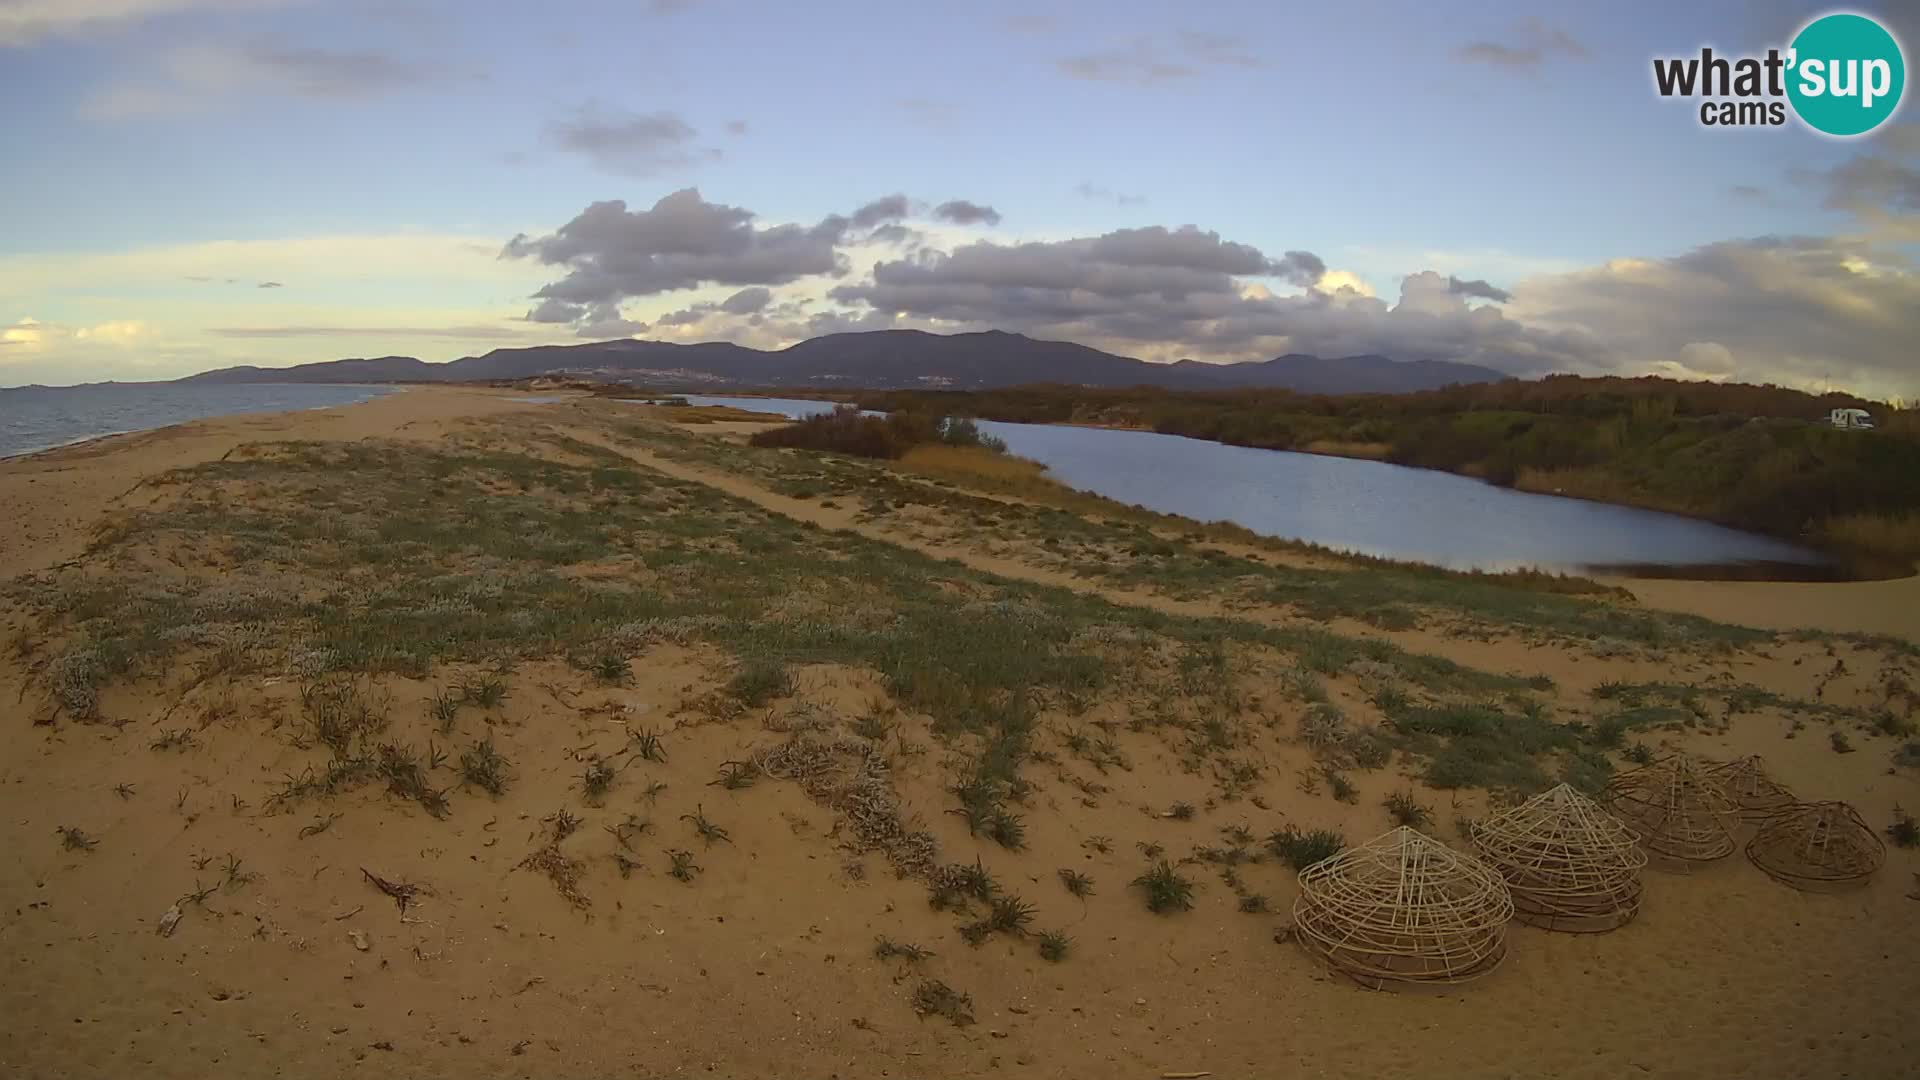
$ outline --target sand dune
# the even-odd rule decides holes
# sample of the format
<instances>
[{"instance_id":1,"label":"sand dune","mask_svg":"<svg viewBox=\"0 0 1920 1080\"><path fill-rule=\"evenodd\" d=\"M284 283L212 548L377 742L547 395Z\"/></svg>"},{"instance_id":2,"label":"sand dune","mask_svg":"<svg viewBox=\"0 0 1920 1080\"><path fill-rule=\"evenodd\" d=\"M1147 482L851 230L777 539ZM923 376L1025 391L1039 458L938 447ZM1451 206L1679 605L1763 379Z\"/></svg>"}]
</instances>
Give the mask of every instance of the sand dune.
<instances>
[{"instance_id":1,"label":"sand dune","mask_svg":"<svg viewBox=\"0 0 1920 1080\"><path fill-rule=\"evenodd\" d=\"M1316 680L1356 733L1392 729L1383 686L1435 701L1457 692L1417 658L1440 655L1507 689L1456 691L1568 724L1614 715L1613 684L1691 684L1669 727L1643 726L1590 754L1625 769L1628 746L1725 758L1755 753L1801 797L1847 799L1878 829L1920 802L1920 778L1872 718L1908 722L1918 661L1896 647L1832 639L1584 643L1435 608L1409 629L1183 594L1148 577L1082 578L1062 569L1061 547L1096 548L1097 531L1050 544L1010 511L963 542L939 526L948 494L896 508L866 472L821 475L780 456L759 472L642 409L600 401L529 407L504 394L439 387L324 412L208 421L0 463L0 510L21 525L0 537L7 653L0 665L0 841L0 1073L9 1076L583 1076L587 1075L1213 1077L1892 1077L1910 1072L1920 1041L1905 1015L1920 986L1911 931L1920 856L1898 847L1864 890L1806 895L1774 883L1739 855L1683 873L1649 873L1643 915L1614 934L1575 937L1514 925L1508 962L1475 984L1435 991L1373 993L1331 973L1284 939L1295 876L1259 840L1289 823L1367 839L1392 825L1381 801L1404 791L1433 811L1430 833L1459 846L1458 819L1487 812L1489 791L1425 786L1428 750L1405 743L1381 769L1340 768L1352 801L1335 799L1326 757L1301 738L1300 657L1251 637L1236 638L1204 669L1206 619L1280 632L1324 628L1389 645L1388 659L1332 660ZM313 685L286 651L318 615L277 615L335 587L366 597L417 579L430 629L545 624L535 594L470 624L452 599L498 589L621 588L696 605L646 624L611 681L572 645L509 665L498 704L465 701L438 718L432 701L494 672L475 658L335 676L381 716L380 743L414 750L450 805L442 818L374 772L320 793L296 782L342 760L317 739ZM983 636L1071 615L1101 630L1072 638L1110 674L1076 695L1041 687L1014 808L1026 832L1018 851L969 832L952 787L989 732L913 705L952 692L923 670L918 688L832 650L857 637L884 663L944 607ZM1034 910L1026 931L963 941L964 915L931 909L927 882L860 837L849 802L771 775L731 788L722 777L802 735L875 749L904 820L927 831L943 864L979 864ZM401 501L311 536L297 513L342 477L286 465L279 444L298 440L461 457L489 493L475 518L444 536ZM90 718L56 707L80 615L57 608L86 587L182 588L190 581L206 612L164 666L105 679ZM1906 634L1912 581L1861 586L1632 582L1643 604L1759 627ZM1128 883L1158 856L1177 861L1196 887L1192 911L1155 916ZM459 755L484 739L512 764L500 796L460 783ZM935 978L971 996L972 1025L914 1014L914 989ZM754 690L751 642L814 642L778 683ZM134 511L182 515L194 528L129 537L96 531ZM463 475L449 468L393 490L429 505ZM878 936L932 950L920 962L874 956ZM565 889L535 857L552 847L578 877ZM1038 955L1041 930L1072 938L1061 963ZM368 875L421 889L404 911ZM618 765L599 797L583 781L595 760ZM1085 899L1063 889L1062 868L1094 880ZM406 560L431 548L445 564L407 575ZM700 867L685 883L669 874L675 850ZM946 602L890 599L904 581ZM248 500L266 500L267 522L233 515ZM273 628L222 651L251 619ZM395 468L377 455L329 468ZM152 617L133 605L96 626ZM226 459L228 471L164 475Z\"/></svg>"}]
</instances>

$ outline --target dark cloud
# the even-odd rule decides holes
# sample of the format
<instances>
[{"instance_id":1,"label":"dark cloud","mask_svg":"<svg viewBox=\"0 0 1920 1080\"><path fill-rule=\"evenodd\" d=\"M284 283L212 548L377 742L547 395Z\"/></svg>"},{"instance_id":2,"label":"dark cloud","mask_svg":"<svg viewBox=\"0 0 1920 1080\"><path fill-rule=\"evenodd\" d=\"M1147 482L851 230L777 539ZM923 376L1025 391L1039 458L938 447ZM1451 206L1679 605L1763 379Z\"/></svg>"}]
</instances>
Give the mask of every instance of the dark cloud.
<instances>
[{"instance_id":1,"label":"dark cloud","mask_svg":"<svg viewBox=\"0 0 1920 1080\"><path fill-rule=\"evenodd\" d=\"M1734 199L1751 202L1764 202L1770 197L1766 189L1757 186L1744 184L1738 184L1729 186L1726 193Z\"/></svg>"},{"instance_id":2,"label":"dark cloud","mask_svg":"<svg viewBox=\"0 0 1920 1080\"><path fill-rule=\"evenodd\" d=\"M1825 237L1763 237L1709 244L1666 260L1617 260L1599 267L1520 282L1507 312L1542 327L1585 327L1605 342L1605 350L1585 368L1640 373L1667 362L1679 373L1722 374L1688 366L1688 358L1720 356L1713 349L1682 350L1689 345L1717 345L1731 356L1736 374L1746 381L1773 380L1804 385L1830 379L1837 385L1900 387L1899 392L1912 394L1916 382L1911 343L1920 337L1920 274L1910 259L1876 248L1867 241Z\"/></svg>"},{"instance_id":3,"label":"dark cloud","mask_svg":"<svg viewBox=\"0 0 1920 1080\"><path fill-rule=\"evenodd\" d=\"M1449 292L1457 296L1485 299L1503 303L1511 299L1511 294L1505 290L1496 287L1481 279L1465 279L1449 276L1447 280Z\"/></svg>"},{"instance_id":4,"label":"dark cloud","mask_svg":"<svg viewBox=\"0 0 1920 1080\"><path fill-rule=\"evenodd\" d=\"M741 290L729 297L718 305L720 311L730 314L739 315L751 314L763 310L772 300L772 292L767 288L757 286Z\"/></svg>"},{"instance_id":5,"label":"dark cloud","mask_svg":"<svg viewBox=\"0 0 1920 1080\"><path fill-rule=\"evenodd\" d=\"M757 227L751 210L704 201L697 189L687 188L664 197L648 210L630 210L622 200L595 202L549 236L515 236L503 249L502 258L529 258L566 272L533 295L540 302L527 317L540 322L608 322L610 310L625 300L709 285L780 286L811 275L844 275L848 264L838 249L854 225L853 218L833 214L813 226L789 225ZM891 199L898 198L904 215L904 195L875 201L855 212L855 217L882 221L896 210Z\"/></svg>"},{"instance_id":6,"label":"dark cloud","mask_svg":"<svg viewBox=\"0 0 1920 1080\"><path fill-rule=\"evenodd\" d=\"M1515 72L1531 72L1553 57L1576 59L1586 57L1589 50L1563 30L1545 25L1536 20L1527 20L1516 28L1513 42L1482 40L1471 42L1456 50L1456 58L1463 62L1482 65Z\"/></svg>"},{"instance_id":7,"label":"dark cloud","mask_svg":"<svg viewBox=\"0 0 1920 1080\"><path fill-rule=\"evenodd\" d=\"M990 225L998 225L1003 217L993 207L978 204L965 200L957 199L945 202L934 208L932 213L935 218L961 225L984 223Z\"/></svg>"},{"instance_id":8,"label":"dark cloud","mask_svg":"<svg viewBox=\"0 0 1920 1080\"><path fill-rule=\"evenodd\" d=\"M598 102L589 102L548 126L547 139L559 149L584 155L601 168L626 175L645 176L718 159L723 153L719 149L697 147L698 132L676 114L665 110L643 114Z\"/></svg>"},{"instance_id":9,"label":"dark cloud","mask_svg":"<svg viewBox=\"0 0 1920 1080\"><path fill-rule=\"evenodd\" d=\"M1870 208L1904 213L1920 211L1920 167L1883 156L1865 154L1854 157L1825 174L1829 187L1824 204L1829 208L1856 212Z\"/></svg>"},{"instance_id":10,"label":"dark cloud","mask_svg":"<svg viewBox=\"0 0 1920 1080\"><path fill-rule=\"evenodd\" d=\"M910 212L909 199L903 194L895 194L874 200L856 209L847 221L852 227L865 230L889 222L897 221L908 216Z\"/></svg>"},{"instance_id":11,"label":"dark cloud","mask_svg":"<svg viewBox=\"0 0 1920 1080\"><path fill-rule=\"evenodd\" d=\"M283 283L276 281L262 281L255 286L259 289L276 289L284 287Z\"/></svg>"},{"instance_id":12,"label":"dark cloud","mask_svg":"<svg viewBox=\"0 0 1920 1080\"><path fill-rule=\"evenodd\" d=\"M1002 328L1091 344L1125 353L1163 357L1192 355L1239 359L1298 350L1334 356L1378 352L1404 359L1452 359L1520 366L1564 366L1581 354L1578 333L1536 333L1489 307L1473 308L1451 290L1448 279L1429 272L1405 278L1399 303L1392 304L1348 292L1274 296L1247 279L1279 277L1300 284L1325 272L1322 260L1304 251L1276 258L1192 227L1173 230L1154 227L1070 240L1014 245L983 243L877 264L869 281L842 285L829 294L840 303L950 329Z\"/></svg>"},{"instance_id":13,"label":"dark cloud","mask_svg":"<svg viewBox=\"0 0 1920 1080\"><path fill-rule=\"evenodd\" d=\"M1920 123L1905 123L1875 134L1870 148L1828 170L1796 170L1789 174L1795 181L1819 191L1824 207L1850 215L1866 230L1888 242L1920 243Z\"/></svg>"},{"instance_id":14,"label":"dark cloud","mask_svg":"<svg viewBox=\"0 0 1920 1080\"><path fill-rule=\"evenodd\" d=\"M1826 378L1888 394L1915 391L1910 342L1920 338L1920 276L1909 253L1887 248L1882 238L1764 237L1703 246L1671 259L1623 259L1572 273L1539 275L1506 287L1426 270L1406 275L1395 298L1326 287L1326 263L1307 250L1274 254L1193 226L1120 229L1096 236L1027 243L970 242L940 251L916 235L906 254L880 260L859 278L846 277L845 250L899 223L864 230L854 223L901 209L892 197L817 223L760 228L748 210L707 202L688 189L639 212L618 203L597 203L548 237L516 237L503 253L561 267L565 274L537 294L531 321L569 324L581 335L607 338L648 328L621 313L623 302L684 288L736 285L724 300L695 302L656 320L655 331L683 341L726 337L769 347L821 334L904 326L944 332L1000 328L1152 358L1250 359L1295 351L1327 356L1367 354L1476 363L1521 376L1563 371L1782 381L1802 385ZM828 275L845 279L826 294L830 310L815 309L780 285ZM1281 281L1299 290L1276 295Z\"/></svg>"}]
</instances>

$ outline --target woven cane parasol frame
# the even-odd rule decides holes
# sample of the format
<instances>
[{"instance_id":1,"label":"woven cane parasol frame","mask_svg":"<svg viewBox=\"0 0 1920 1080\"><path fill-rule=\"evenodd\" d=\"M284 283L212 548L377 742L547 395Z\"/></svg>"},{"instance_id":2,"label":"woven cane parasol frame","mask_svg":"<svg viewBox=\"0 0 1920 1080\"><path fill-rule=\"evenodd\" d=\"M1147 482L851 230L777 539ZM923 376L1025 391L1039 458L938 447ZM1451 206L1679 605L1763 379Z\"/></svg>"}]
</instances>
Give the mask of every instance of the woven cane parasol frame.
<instances>
[{"instance_id":1,"label":"woven cane parasol frame","mask_svg":"<svg viewBox=\"0 0 1920 1080\"><path fill-rule=\"evenodd\" d=\"M1843 802L1828 801L1798 804L1779 811L1765 823L1745 847L1752 863L1775 879L1792 887L1812 891L1829 890L1863 884L1885 864L1885 845L1853 807Z\"/></svg>"},{"instance_id":2,"label":"woven cane parasol frame","mask_svg":"<svg viewBox=\"0 0 1920 1080\"><path fill-rule=\"evenodd\" d=\"M1603 932L1623 926L1638 913L1642 892L1640 872L1647 862L1634 834L1608 811L1564 783L1513 808L1469 827L1469 837L1481 859L1504 878L1511 891L1517 915L1522 921L1552 930L1571 932Z\"/></svg>"},{"instance_id":3,"label":"woven cane parasol frame","mask_svg":"<svg viewBox=\"0 0 1920 1080\"><path fill-rule=\"evenodd\" d=\"M1772 779L1766 771L1763 759L1757 755L1752 755L1709 768L1708 773L1722 788L1735 805L1740 818L1747 823L1763 822L1775 812L1795 805L1798 801L1791 791Z\"/></svg>"},{"instance_id":4,"label":"woven cane parasol frame","mask_svg":"<svg viewBox=\"0 0 1920 1080\"><path fill-rule=\"evenodd\" d=\"M1677 754L1619 775L1607 787L1608 808L1634 833L1650 853L1685 862L1715 861L1732 853L1737 846L1730 830L1738 809L1718 784L1695 759Z\"/></svg>"},{"instance_id":5,"label":"woven cane parasol frame","mask_svg":"<svg viewBox=\"0 0 1920 1080\"><path fill-rule=\"evenodd\" d=\"M1485 974L1499 964L1506 952L1505 928L1515 909L1505 880L1481 862L1412 829L1403 827L1312 866L1300 874L1301 891L1293 909L1296 937L1302 947L1364 985L1380 988L1387 982L1458 983Z\"/></svg>"}]
</instances>

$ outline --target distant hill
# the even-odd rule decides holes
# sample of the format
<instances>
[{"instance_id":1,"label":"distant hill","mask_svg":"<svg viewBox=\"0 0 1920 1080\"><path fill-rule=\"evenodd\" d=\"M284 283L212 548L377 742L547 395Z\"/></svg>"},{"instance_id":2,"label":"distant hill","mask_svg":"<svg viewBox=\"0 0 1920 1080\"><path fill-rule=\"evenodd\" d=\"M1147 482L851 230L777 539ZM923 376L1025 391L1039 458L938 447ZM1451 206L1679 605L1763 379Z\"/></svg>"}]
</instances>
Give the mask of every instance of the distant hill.
<instances>
[{"instance_id":1,"label":"distant hill","mask_svg":"<svg viewBox=\"0 0 1920 1080\"><path fill-rule=\"evenodd\" d=\"M627 339L577 345L502 349L441 364L400 356L310 363L287 368L233 367L200 373L179 381L223 383L269 382L328 383L502 380L557 374L675 389L802 387L884 389L984 389L1039 382L1105 387L1150 385L1173 389L1273 388L1315 393L1406 392L1505 379L1503 373L1475 365L1437 361L1401 362L1373 354L1333 359L1293 353L1267 361L1221 364L1184 360L1170 364L1150 363L1067 342L1040 340L1001 331L940 335L909 329L826 335L772 352L721 342L685 344Z\"/></svg>"}]
</instances>

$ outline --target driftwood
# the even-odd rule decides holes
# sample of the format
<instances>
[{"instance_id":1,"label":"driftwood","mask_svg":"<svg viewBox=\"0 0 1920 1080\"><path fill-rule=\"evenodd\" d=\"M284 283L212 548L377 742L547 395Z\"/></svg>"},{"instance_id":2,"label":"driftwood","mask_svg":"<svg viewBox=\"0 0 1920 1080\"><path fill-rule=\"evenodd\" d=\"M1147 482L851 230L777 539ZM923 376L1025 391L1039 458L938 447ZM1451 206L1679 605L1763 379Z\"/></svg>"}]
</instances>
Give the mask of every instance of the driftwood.
<instances>
[{"instance_id":1,"label":"driftwood","mask_svg":"<svg viewBox=\"0 0 1920 1080\"><path fill-rule=\"evenodd\" d=\"M403 916L418 895L425 891L423 887L415 884L391 881L383 878L362 867L362 872L366 879L380 891L394 899L399 911Z\"/></svg>"}]
</instances>

